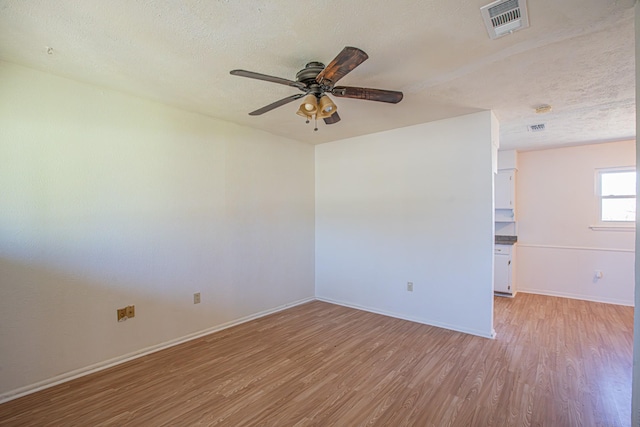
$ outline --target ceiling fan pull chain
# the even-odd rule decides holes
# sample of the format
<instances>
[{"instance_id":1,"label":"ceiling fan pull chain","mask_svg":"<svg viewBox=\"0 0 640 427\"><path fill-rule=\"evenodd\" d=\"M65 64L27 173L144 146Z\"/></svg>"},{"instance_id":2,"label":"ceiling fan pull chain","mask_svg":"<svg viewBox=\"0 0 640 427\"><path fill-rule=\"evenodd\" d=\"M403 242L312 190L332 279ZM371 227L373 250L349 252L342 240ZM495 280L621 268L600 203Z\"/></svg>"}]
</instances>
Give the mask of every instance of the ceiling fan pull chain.
<instances>
[{"instance_id":1,"label":"ceiling fan pull chain","mask_svg":"<svg viewBox=\"0 0 640 427\"><path fill-rule=\"evenodd\" d=\"M314 115L315 126L314 131L318 131L317 124L317 115Z\"/></svg>"}]
</instances>

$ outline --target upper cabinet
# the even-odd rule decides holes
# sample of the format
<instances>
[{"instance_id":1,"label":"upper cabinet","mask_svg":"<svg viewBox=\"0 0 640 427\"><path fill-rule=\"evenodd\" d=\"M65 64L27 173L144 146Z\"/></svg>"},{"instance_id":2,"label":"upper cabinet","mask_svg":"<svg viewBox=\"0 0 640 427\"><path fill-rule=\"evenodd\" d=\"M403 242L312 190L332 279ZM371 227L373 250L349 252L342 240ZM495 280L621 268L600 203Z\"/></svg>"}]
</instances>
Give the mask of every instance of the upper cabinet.
<instances>
[{"instance_id":1,"label":"upper cabinet","mask_svg":"<svg viewBox=\"0 0 640 427\"><path fill-rule=\"evenodd\" d=\"M498 163L498 171L495 175L494 186L495 195L494 199L495 207L495 222L516 222L516 178L517 168L516 170L517 154L515 151L508 152L499 152Z\"/></svg>"},{"instance_id":2,"label":"upper cabinet","mask_svg":"<svg viewBox=\"0 0 640 427\"><path fill-rule=\"evenodd\" d=\"M499 170L495 177L495 209L515 209L515 170Z\"/></svg>"}]
</instances>

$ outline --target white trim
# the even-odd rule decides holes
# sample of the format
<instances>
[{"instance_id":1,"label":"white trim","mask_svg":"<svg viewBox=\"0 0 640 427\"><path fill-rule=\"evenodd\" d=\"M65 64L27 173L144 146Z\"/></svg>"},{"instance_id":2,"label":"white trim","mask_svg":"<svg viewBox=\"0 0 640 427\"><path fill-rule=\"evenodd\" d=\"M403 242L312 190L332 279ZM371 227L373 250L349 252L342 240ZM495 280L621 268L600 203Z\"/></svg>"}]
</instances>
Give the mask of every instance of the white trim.
<instances>
[{"instance_id":1,"label":"white trim","mask_svg":"<svg viewBox=\"0 0 640 427\"><path fill-rule=\"evenodd\" d=\"M594 231L625 231L629 232L630 231L635 232L636 230L635 223L633 222L632 221L633 225L604 225L606 224L593 225L589 226L590 229Z\"/></svg>"},{"instance_id":2,"label":"white trim","mask_svg":"<svg viewBox=\"0 0 640 427\"><path fill-rule=\"evenodd\" d=\"M314 296L306 298L246 316L203 330L186 335L182 337L171 340L104 361L78 369L29 385L0 394L0 404L48 388L127 362L198 338L256 319L302 304L315 300Z\"/></svg>"},{"instance_id":3,"label":"white trim","mask_svg":"<svg viewBox=\"0 0 640 427\"><path fill-rule=\"evenodd\" d=\"M316 300L338 305L359 310L365 311L386 316L418 323L459 332L491 339L495 339L495 330L488 334L486 332L474 329L462 328L458 326L421 318L412 317L388 311L349 303L328 298L316 296Z\"/></svg>"},{"instance_id":4,"label":"white trim","mask_svg":"<svg viewBox=\"0 0 640 427\"><path fill-rule=\"evenodd\" d=\"M569 250L592 251L614 252L635 253L635 249L608 248L583 247L575 246L546 245L530 244L524 244L519 242L517 247L526 247L544 249L554 249Z\"/></svg>"},{"instance_id":5,"label":"white trim","mask_svg":"<svg viewBox=\"0 0 640 427\"><path fill-rule=\"evenodd\" d=\"M530 289L519 289L519 292L524 293L534 294L547 296L567 298L600 303L612 304L626 306L634 307L634 302L632 301L613 299L615 298L595 297L582 295L569 293L550 291L546 290Z\"/></svg>"}]
</instances>

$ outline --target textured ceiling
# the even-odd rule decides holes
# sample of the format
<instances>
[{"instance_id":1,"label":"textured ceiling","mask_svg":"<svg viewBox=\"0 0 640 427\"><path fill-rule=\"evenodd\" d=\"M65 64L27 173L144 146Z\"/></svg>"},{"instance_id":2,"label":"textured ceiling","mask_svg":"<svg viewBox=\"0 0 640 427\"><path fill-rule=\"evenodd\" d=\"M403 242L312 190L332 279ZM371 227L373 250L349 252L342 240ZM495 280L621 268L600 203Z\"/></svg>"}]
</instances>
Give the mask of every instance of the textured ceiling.
<instances>
[{"instance_id":1,"label":"textured ceiling","mask_svg":"<svg viewBox=\"0 0 640 427\"><path fill-rule=\"evenodd\" d=\"M501 148L521 150L635 138L635 86L633 0L528 0L530 27L494 41L488 37L479 9L491 0L350 0L345 2L285 0L232 1L228 0L157 1L103 0L0 0L0 59L88 83L111 88L170 105L314 144L490 109L494 111L501 124ZM250 116L246 113L297 92L294 88L230 75L229 70L239 68L291 79L309 61L329 62L345 46L356 46L367 52L370 58L339 82L343 84L404 91L404 100L396 105L334 97L343 121L330 126L320 123L317 133L297 115L295 102L260 116ZM552 104L552 113L536 115L533 108L541 104ZM530 133L526 125L546 123L545 132Z\"/></svg>"}]
</instances>

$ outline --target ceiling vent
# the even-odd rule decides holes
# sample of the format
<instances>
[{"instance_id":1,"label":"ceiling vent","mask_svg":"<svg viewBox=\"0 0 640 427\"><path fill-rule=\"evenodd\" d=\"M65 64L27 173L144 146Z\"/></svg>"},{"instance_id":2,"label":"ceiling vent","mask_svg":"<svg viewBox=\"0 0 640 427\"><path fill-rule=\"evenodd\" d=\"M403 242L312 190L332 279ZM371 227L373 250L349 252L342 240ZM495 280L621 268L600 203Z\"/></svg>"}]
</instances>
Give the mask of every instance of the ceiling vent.
<instances>
[{"instance_id":1,"label":"ceiling vent","mask_svg":"<svg viewBox=\"0 0 640 427\"><path fill-rule=\"evenodd\" d=\"M529 27L528 15L526 5L526 0L498 0L480 8L488 32L491 39L495 39L512 33L518 30Z\"/></svg>"},{"instance_id":2,"label":"ceiling vent","mask_svg":"<svg viewBox=\"0 0 640 427\"><path fill-rule=\"evenodd\" d=\"M545 130L546 128L545 124L543 123L539 124L529 125L527 127L530 132L541 132Z\"/></svg>"}]
</instances>

